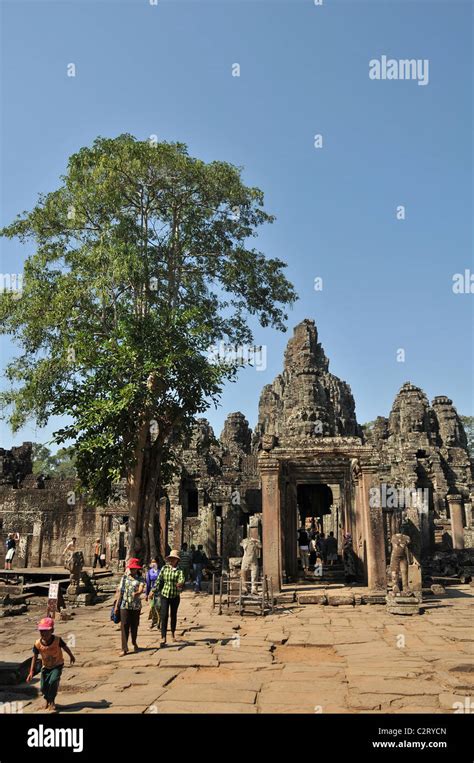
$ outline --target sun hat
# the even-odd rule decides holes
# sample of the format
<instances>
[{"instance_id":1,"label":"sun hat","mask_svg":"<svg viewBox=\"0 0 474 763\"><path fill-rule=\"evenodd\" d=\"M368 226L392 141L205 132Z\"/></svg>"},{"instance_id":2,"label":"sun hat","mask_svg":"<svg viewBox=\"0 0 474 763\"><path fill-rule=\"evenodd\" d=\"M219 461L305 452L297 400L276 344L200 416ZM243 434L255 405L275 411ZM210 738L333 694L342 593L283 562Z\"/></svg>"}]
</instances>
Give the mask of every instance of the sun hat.
<instances>
[{"instance_id":1,"label":"sun hat","mask_svg":"<svg viewBox=\"0 0 474 763\"><path fill-rule=\"evenodd\" d=\"M127 569L142 569L142 566L138 558L131 558L126 565Z\"/></svg>"},{"instance_id":2,"label":"sun hat","mask_svg":"<svg viewBox=\"0 0 474 763\"><path fill-rule=\"evenodd\" d=\"M164 558L167 560L171 558L175 558L179 560L180 560L180 558L179 551L176 549L172 549L168 555Z\"/></svg>"},{"instance_id":3,"label":"sun hat","mask_svg":"<svg viewBox=\"0 0 474 763\"><path fill-rule=\"evenodd\" d=\"M54 630L54 620L50 617L44 617L46 618L42 618L38 624L37 628L39 631L48 630Z\"/></svg>"}]
</instances>

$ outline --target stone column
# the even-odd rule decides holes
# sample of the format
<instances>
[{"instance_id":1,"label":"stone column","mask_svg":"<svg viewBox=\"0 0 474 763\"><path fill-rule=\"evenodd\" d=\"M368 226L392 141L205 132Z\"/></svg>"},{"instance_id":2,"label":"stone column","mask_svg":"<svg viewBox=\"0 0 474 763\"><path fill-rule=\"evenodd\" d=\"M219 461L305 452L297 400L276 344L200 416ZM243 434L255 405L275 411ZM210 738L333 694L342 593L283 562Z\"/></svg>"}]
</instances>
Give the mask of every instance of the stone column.
<instances>
[{"instance_id":1,"label":"stone column","mask_svg":"<svg viewBox=\"0 0 474 763\"><path fill-rule=\"evenodd\" d=\"M451 522L453 549L457 550L464 549L464 538L463 515L463 499L461 495L455 494L457 495L447 495L447 500L449 505Z\"/></svg>"},{"instance_id":2,"label":"stone column","mask_svg":"<svg viewBox=\"0 0 474 763\"><path fill-rule=\"evenodd\" d=\"M281 591L282 577L281 513L280 476L280 465L277 459L267 455L259 457L259 465L262 487L262 519L263 541L263 573L272 579L274 593Z\"/></svg>"},{"instance_id":3,"label":"stone column","mask_svg":"<svg viewBox=\"0 0 474 763\"><path fill-rule=\"evenodd\" d=\"M370 506L370 489L378 484L377 477L377 468L369 466L363 466L359 480L360 486L360 495L366 535L365 540L365 545L367 552L366 566L369 589L386 591L387 584L386 577L386 569L385 546L382 510L381 506Z\"/></svg>"},{"instance_id":4,"label":"stone column","mask_svg":"<svg viewBox=\"0 0 474 763\"><path fill-rule=\"evenodd\" d=\"M353 487L351 491L353 498L353 509L351 512L353 518L348 531L352 534L353 549L359 561L359 568L365 567L365 563L364 540L366 535L363 508L362 487L360 478L353 474L352 479ZM362 546L359 546L360 537L362 540Z\"/></svg>"},{"instance_id":5,"label":"stone column","mask_svg":"<svg viewBox=\"0 0 474 763\"><path fill-rule=\"evenodd\" d=\"M241 551L240 544L242 537L242 530L239 524L240 506L234 504L230 501L222 503L222 516L223 516L221 528L222 536L222 557L223 569L229 570L229 558L239 556Z\"/></svg>"},{"instance_id":6,"label":"stone column","mask_svg":"<svg viewBox=\"0 0 474 763\"><path fill-rule=\"evenodd\" d=\"M42 534L42 524L41 520L35 520L33 524L33 529L31 545L30 552L30 558L28 561L28 565L31 567L41 567Z\"/></svg>"},{"instance_id":7,"label":"stone column","mask_svg":"<svg viewBox=\"0 0 474 763\"><path fill-rule=\"evenodd\" d=\"M469 503L465 503L464 506L466 517L466 526L467 528L471 528L473 523L472 514L472 505L469 501Z\"/></svg>"},{"instance_id":8,"label":"stone column","mask_svg":"<svg viewBox=\"0 0 474 763\"><path fill-rule=\"evenodd\" d=\"M215 556L217 547L216 544L216 525L213 505L208 505L210 506L203 507L200 512L201 520L199 532L199 543L203 543L207 556Z\"/></svg>"}]
</instances>

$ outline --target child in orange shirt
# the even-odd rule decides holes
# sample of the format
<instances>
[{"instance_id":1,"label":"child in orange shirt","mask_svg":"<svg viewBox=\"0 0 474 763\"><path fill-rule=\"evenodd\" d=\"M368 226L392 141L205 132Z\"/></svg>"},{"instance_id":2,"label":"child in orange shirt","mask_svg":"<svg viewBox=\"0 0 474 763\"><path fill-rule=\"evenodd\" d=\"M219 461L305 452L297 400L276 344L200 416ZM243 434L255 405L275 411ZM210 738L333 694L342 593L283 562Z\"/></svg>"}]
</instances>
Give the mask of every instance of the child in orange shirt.
<instances>
[{"instance_id":1,"label":"child in orange shirt","mask_svg":"<svg viewBox=\"0 0 474 763\"><path fill-rule=\"evenodd\" d=\"M63 650L69 655L71 664L75 663L75 657L62 639L54 635L54 619L47 617L41 620L38 626L40 637L33 646L33 655L30 670L26 680L30 682L34 675L35 666L38 656L42 660L41 681L41 691L46 701L45 709L56 713L55 699L59 688L60 679L64 663Z\"/></svg>"}]
</instances>

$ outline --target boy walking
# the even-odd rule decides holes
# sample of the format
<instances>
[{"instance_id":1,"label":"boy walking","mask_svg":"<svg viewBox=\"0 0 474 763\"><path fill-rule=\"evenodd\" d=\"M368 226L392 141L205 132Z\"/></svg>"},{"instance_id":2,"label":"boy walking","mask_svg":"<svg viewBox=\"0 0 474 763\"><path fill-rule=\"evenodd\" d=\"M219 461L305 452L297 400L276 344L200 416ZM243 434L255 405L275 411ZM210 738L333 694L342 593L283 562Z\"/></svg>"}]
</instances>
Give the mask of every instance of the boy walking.
<instances>
[{"instance_id":1,"label":"boy walking","mask_svg":"<svg viewBox=\"0 0 474 763\"><path fill-rule=\"evenodd\" d=\"M34 642L33 655L29 673L26 679L29 683L33 679L36 661L39 656L42 662L41 677L41 691L46 701L45 709L56 713L55 699L59 688L60 679L64 663L63 650L69 655L71 665L76 661L74 656L62 638L54 635L54 622L52 618L46 617L39 622L38 627L40 638Z\"/></svg>"}]
</instances>

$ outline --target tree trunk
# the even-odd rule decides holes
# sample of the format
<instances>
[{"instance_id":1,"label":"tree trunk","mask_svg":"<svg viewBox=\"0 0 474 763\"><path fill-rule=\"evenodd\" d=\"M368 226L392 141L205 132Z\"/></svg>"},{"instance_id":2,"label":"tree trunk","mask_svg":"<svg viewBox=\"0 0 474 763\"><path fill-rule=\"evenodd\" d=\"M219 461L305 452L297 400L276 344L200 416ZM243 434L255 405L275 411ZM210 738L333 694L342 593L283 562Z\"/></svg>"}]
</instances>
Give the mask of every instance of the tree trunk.
<instances>
[{"instance_id":1,"label":"tree trunk","mask_svg":"<svg viewBox=\"0 0 474 763\"><path fill-rule=\"evenodd\" d=\"M128 549L128 557L139 557L142 553L142 535L143 519L142 515L143 507L144 474L146 473L146 448L149 429L148 422L143 421L139 430L137 444L135 450L135 462L128 479L129 526Z\"/></svg>"},{"instance_id":2,"label":"tree trunk","mask_svg":"<svg viewBox=\"0 0 474 763\"><path fill-rule=\"evenodd\" d=\"M139 444L136 449L136 462L129 483L129 556L137 556L142 562L147 563L156 556L155 524L156 506L159 489L163 450L162 437L159 435L155 442L151 442L149 425L146 421L142 426L139 433Z\"/></svg>"}]
</instances>

